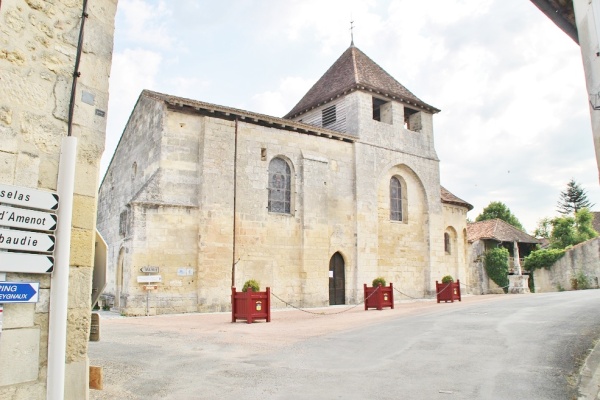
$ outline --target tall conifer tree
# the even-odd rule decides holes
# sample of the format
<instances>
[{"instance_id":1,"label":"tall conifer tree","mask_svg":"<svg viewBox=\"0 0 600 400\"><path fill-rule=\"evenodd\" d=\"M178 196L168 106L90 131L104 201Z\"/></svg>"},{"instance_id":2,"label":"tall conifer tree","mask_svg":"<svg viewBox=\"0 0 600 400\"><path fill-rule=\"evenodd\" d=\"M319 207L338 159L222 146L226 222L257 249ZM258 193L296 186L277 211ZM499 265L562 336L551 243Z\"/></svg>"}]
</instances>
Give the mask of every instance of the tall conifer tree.
<instances>
[{"instance_id":1,"label":"tall conifer tree","mask_svg":"<svg viewBox=\"0 0 600 400\"><path fill-rule=\"evenodd\" d=\"M587 208L589 209L594 206L587 198L587 195L585 191L578 183L571 179L568 183L566 189L560 193L560 197L557 204L558 208L557 211L565 216L571 214L574 216L576 212L583 208Z\"/></svg>"}]
</instances>

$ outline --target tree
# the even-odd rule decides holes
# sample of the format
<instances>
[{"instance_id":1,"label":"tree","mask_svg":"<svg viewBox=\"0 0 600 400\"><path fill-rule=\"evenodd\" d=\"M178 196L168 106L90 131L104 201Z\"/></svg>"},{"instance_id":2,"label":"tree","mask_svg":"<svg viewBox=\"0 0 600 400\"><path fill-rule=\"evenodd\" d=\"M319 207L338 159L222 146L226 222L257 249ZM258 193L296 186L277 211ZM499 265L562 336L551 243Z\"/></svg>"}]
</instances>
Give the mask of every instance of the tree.
<instances>
[{"instance_id":1,"label":"tree","mask_svg":"<svg viewBox=\"0 0 600 400\"><path fill-rule=\"evenodd\" d=\"M579 210L583 208L590 208L594 206L587 198L587 195L585 191L578 183L571 179L568 183L566 189L560 193L559 200L557 204L558 208L557 211L564 215L572 214L573 216Z\"/></svg>"},{"instance_id":2,"label":"tree","mask_svg":"<svg viewBox=\"0 0 600 400\"><path fill-rule=\"evenodd\" d=\"M537 238L542 238L549 239L552 229L552 222L550 218L546 217L538 221L538 225L534 231L534 235L533 236Z\"/></svg>"},{"instance_id":3,"label":"tree","mask_svg":"<svg viewBox=\"0 0 600 400\"><path fill-rule=\"evenodd\" d=\"M512 213L508 207L504 203L497 201L492 201L488 206L484 208L481 214L476 217L476 221L483 221L497 218L502 220L517 228L522 231L526 231L525 230L519 221Z\"/></svg>"},{"instance_id":4,"label":"tree","mask_svg":"<svg viewBox=\"0 0 600 400\"><path fill-rule=\"evenodd\" d=\"M556 249L562 249L585 241L598 236L598 233L594 230L592 225L593 217L592 213L586 208L582 208L575 213L575 217L566 216L554 218L551 222L552 226L552 231L550 237L550 247Z\"/></svg>"}]
</instances>

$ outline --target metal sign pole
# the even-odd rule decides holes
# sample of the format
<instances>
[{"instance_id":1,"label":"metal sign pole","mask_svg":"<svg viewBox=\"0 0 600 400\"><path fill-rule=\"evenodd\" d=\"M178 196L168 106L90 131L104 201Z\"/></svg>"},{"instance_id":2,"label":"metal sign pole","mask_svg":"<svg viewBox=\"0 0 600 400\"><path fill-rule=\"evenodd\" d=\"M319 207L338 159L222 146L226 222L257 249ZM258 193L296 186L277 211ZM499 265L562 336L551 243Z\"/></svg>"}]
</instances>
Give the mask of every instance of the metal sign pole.
<instances>
[{"instance_id":1,"label":"metal sign pole","mask_svg":"<svg viewBox=\"0 0 600 400\"><path fill-rule=\"evenodd\" d=\"M0 303L0 337L1 339L3 320L3 303ZM6 273L4 273L0 272L0 283L4 281L6 281Z\"/></svg>"},{"instance_id":2,"label":"metal sign pole","mask_svg":"<svg viewBox=\"0 0 600 400\"><path fill-rule=\"evenodd\" d=\"M62 139L57 188L61 203L58 212L58 222L56 234L55 266L51 280L50 307L49 314L47 393L47 400L60 400L64 398L65 369L67 326L67 316L68 292L70 261L70 248L75 172L77 147L77 138L70 136Z\"/></svg>"}]
</instances>

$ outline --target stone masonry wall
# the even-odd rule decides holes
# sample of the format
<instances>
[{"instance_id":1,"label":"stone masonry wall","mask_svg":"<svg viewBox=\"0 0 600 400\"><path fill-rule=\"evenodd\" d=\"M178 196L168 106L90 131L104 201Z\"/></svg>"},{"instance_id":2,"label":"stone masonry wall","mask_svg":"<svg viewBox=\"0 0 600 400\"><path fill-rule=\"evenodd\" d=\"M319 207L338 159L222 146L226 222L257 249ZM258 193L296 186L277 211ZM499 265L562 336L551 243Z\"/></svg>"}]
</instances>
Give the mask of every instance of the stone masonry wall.
<instances>
[{"instance_id":1,"label":"stone masonry wall","mask_svg":"<svg viewBox=\"0 0 600 400\"><path fill-rule=\"evenodd\" d=\"M586 277L591 287L597 288L600 275L600 238L595 238L579 244L566 251L564 256L560 259L549 269L542 268L534 270L534 281L536 293L547 292L553 292L563 290L571 290L575 288L573 282L580 274Z\"/></svg>"},{"instance_id":2,"label":"stone masonry wall","mask_svg":"<svg viewBox=\"0 0 600 400\"><path fill-rule=\"evenodd\" d=\"M61 139L66 136L70 94L82 11L81 1L65 0L48 1L30 0L3 0L0 7L0 183L56 191ZM93 265L99 161L104 148L109 73L111 64L114 24L117 0L100 0L89 3L79 77L75 99L73 135L78 138L69 282L65 399L81 400L88 397L88 370L87 347L90 328L92 269ZM35 304L6 304L0 343L0 399L43 399L46 395L50 275L7 273L7 281L40 282L40 301Z\"/></svg>"}]
</instances>

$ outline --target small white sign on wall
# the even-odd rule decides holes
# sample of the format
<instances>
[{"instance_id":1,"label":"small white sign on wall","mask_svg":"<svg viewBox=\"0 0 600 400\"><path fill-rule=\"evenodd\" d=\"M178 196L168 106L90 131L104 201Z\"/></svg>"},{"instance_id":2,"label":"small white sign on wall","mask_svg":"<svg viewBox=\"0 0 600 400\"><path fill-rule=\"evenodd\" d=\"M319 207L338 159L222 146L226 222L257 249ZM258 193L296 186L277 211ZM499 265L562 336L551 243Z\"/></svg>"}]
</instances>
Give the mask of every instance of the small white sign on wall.
<instances>
[{"instance_id":1,"label":"small white sign on wall","mask_svg":"<svg viewBox=\"0 0 600 400\"><path fill-rule=\"evenodd\" d=\"M333 273L334 275L333 271L329 271L329 278L333 278L334 277Z\"/></svg>"},{"instance_id":2,"label":"small white sign on wall","mask_svg":"<svg viewBox=\"0 0 600 400\"><path fill-rule=\"evenodd\" d=\"M183 268L178 268L177 273L178 276L193 276L194 274L194 268L190 268L182 267Z\"/></svg>"}]
</instances>

